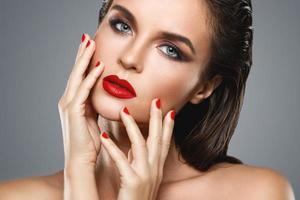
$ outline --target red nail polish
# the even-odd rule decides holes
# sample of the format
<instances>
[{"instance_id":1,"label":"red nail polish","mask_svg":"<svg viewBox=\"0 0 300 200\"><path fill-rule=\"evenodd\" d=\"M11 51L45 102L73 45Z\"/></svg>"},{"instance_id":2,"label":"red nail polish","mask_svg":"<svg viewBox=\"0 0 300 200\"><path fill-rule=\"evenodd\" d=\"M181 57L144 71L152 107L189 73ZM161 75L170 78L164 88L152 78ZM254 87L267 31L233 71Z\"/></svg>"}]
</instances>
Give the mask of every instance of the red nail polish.
<instances>
[{"instance_id":1,"label":"red nail polish","mask_svg":"<svg viewBox=\"0 0 300 200\"><path fill-rule=\"evenodd\" d=\"M90 44L90 41L88 41L86 45L86 49Z\"/></svg>"},{"instance_id":2,"label":"red nail polish","mask_svg":"<svg viewBox=\"0 0 300 200\"><path fill-rule=\"evenodd\" d=\"M160 109L161 104L160 99L157 99L156 104L157 108Z\"/></svg>"},{"instance_id":3,"label":"red nail polish","mask_svg":"<svg viewBox=\"0 0 300 200\"><path fill-rule=\"evenodd\" d=\"M171 112L171 117L174 121L175 117L175 113L176 114L174 110Z\"/></svg>"},{"instance_id":4,"label":"red nail polish","mask_svg":"<svg viewBox=\"0 0 300 200\"><path fill-rule=\"evenodd\" d=\"M98 61L95 65L96 67L100 65L100 61Z\"/></svg>"},{"instance_id":5,"label":"red nail polish","mask_svg":"<svg viewBox=\"0 0 300 200\"><path fill-rule=\"evenodd\" d=\"M102 137L108 139L109 137L107 133L105 132L103 132L102 135Z\"/></svg>"},{"instance_id":6,"label":"red nail polish","mask_svg":"<svg viewBox=\"0 0 300 200\"><path fill-rule=\"evenodd\" d=\"M81 42L84 42L85 38L85 35L83 34L82 33Z\"/></svg>"},{"instance_id":7,"label":"red nail polish","mask_svg":"<svg viewBox=\"0 0 300 200\"><path fill-rule=\"evenodd\" d=\"M128 110L127 107L124 107L123 111L127 114L130 115Z\"/></svg>"}]
</instances>

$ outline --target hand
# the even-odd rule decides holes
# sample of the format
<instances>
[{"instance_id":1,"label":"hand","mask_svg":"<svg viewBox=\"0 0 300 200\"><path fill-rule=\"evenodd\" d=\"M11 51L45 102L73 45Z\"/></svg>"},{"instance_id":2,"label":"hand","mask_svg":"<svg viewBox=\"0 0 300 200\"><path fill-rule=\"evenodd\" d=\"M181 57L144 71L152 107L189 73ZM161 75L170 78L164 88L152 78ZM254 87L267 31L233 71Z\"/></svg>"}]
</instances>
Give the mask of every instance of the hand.
<instances>
[{"instance_id":1,"label":"hand","mask_svg":"<svg viewBox=\"0 0 300 200\"><path fill-rule=\"evenodd\" d=\"M149 135L146 143L134 119L130 114L126 114L127 108L124 108L120 113L121 118L126 128L130 140L132 144L127 157L116 145L109 137L105 138L107 134L103 131L101 139L102 146L106 149L110 156L114 161L120 173L121 187L118 196L118 200L152 200L156 199L158 189L162 180L164 164L169 150L174 124L175 111L169 111L166 115L162 124L162 112L160 108L160 100L156 99L151 102L149 129Z\"/></svg>"},{"instance_id":2,"label":"hand","mask_svg":"<svg viewBox=\"0 0 300 200\"><path fill-rule=\"evenodd\" d=\"M58 106L61 122L63 135L65 156L65 168L70 168L77 165L96 167L97 156L100 150L100 145L99 135L100 131L97 122L97 114L90 103L89 98L89 94L93 86L103 71L104 67L103 63L92 66L94 67L89 73L87 70L91 58L95 50L95 42L90 38L88 34L84 34L82 39L85 39L81 43L78 50L74 66L72 70L65 90L63 95L59 101Z\"/></svg>"}]
</instances>

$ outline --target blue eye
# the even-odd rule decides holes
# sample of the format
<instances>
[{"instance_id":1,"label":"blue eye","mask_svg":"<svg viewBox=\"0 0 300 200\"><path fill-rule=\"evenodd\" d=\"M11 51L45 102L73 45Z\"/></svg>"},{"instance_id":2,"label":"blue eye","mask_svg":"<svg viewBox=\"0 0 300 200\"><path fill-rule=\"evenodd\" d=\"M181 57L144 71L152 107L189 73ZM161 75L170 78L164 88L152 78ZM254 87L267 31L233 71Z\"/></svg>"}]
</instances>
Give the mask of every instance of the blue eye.
<instances>
[{"instance_id":1,"label":"blue eye","mask_svg":"<svg viewBox=\"0 0 300 200\"><path fill-rule=\"evenodd\" d=\"M122 20L119 18L113 18L109 20L109 23L110 25L113 29L114 30L123 34L126 33L127 30L131 30L130 26ZM182 53L181 52L176 46L170 45L162 45L166 47L167 47L167 53L164 54L165 55L167 54L167 57L173 60L182 61L183 59ZM175 55L174 57L174 53L175 51Z\"/></svg>"},{"instance_id":2,"label":"blue eye","mask_svg":"<svg viewBox=\"0 0 300 200\"><path fill-rule=\"evenodd\" d=\"M161 45L164 47L168 47L166 48L165 48L167 52L169 58L170 57L172 59L178 60L182 60L182 56L181 55L180 50L177 49L177 47L170 45Z\"/></svg>"},{"instance_id":3,"label":"blue eye","mask_svg":"<svg viewBox=\"0 0 300 200\"><path fill-rule=\"evenodd\" d=\"M126 32L126 30L130 29L130 26L122 21L122 20L117 18L115 19L111 19L109 22L111 26L115 31L120 32Z\"/></svg>"}]
</instances>

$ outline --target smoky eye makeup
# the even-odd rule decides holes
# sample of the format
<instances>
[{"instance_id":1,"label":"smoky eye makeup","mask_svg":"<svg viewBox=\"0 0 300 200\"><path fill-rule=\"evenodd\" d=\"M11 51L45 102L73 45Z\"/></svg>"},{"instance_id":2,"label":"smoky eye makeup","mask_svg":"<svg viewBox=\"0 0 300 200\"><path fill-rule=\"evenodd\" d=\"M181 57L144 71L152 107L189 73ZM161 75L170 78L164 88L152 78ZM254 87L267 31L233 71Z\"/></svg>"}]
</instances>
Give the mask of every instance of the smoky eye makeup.
<instances>
[{"instance_id":1,"label":"smoky eye makeup","mask_svg":"<svg viewBox=\"0 0 300 200\"><path fill-rule=\"evenodd\" d=\"M119 27L118 29L116 25L121 25L122 29L124 26L126 29L130 29L132 32L131 26L129 25L130 23L125 20L124 21L121 17L115 16L111 16L113 17L110 17L108 21L111 28L116 32L124 34L124 33L126 34L128 33L123 32Z\"/></svg>"},{"instance_id":2,"label":"smoky eye makeup","mask_svg":"<svg viewBox=\"0 0 300 200\"><path fill-rule=\"evenodd\" d=\"M179 62L183 62L188 60L186 55L175 45L171 42L169 42L166 40L164 40L163 44L158 47L159 49L159 53L163 56L171 60ZM114 32L118 34L125 35L132 34L127 32L133 31L129 22L128 21L123 19L124 18L118 15L113 15L108 18L108 23L111 28ZM165 48L162 47L167 47ZM175 57L174 55L175 53Z\"/></svg>"}]
</instances>

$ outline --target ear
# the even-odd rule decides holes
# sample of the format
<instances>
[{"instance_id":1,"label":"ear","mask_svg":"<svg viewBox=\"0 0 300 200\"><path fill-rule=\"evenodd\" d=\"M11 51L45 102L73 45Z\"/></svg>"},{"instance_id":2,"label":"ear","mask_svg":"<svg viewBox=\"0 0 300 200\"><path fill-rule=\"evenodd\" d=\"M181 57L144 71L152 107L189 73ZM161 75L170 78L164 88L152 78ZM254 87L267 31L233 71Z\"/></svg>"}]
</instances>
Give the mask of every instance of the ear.
<instances>
[{"instance_id":1,"label":"ear","mask_svg":"<svg viewBox=\"0 0 300 200\"><path fill-rule=\"evenodd\" d=\"M222 81L222 76L218 75L215 75L212 79L208 81L203 84L200 85L200 87L191 99L190 102L193 104L197 104L201 102L205 99L209 97L213 92L220 84Z\"/></svg>"}]
</instances>

